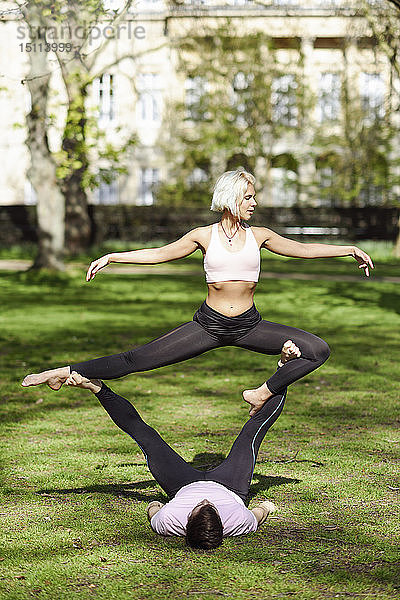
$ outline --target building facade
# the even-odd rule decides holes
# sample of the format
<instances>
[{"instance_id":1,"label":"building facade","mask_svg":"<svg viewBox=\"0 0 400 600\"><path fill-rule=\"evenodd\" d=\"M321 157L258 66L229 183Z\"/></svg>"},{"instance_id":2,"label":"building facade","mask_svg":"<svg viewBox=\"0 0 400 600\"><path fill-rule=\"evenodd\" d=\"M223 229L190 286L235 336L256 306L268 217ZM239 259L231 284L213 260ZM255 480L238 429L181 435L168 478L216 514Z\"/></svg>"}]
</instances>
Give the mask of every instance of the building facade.
<instances>
[{"instance_id":1,"label":"building facade","mask_svg":"<svg viewBox=\"0 0 400 600\"><path fill-rule=\"evenodd\" d=\"M344 136L344 119L367 128L377 119L387 119L395 129L399 124L395 108L400 87L388 57L379 49L367 19L358 12L359 3L336 0L276 0L257 2L250 0L197 0L167 3L163 0L139 0L115 27L106 23L95 30L84 51L89 55L104 44L104 50L98 53L97 75L93 79L87 99L88 112L96 121L106 140L116 145L133 134L137 141L124 158L128 172L109 183L102 183L90 195L90 201L99 204L127 204L150 205L156 201L156 188L170 177L170 166L165 149L170 133L168 119L176 104L186 105L189 127L196 128L196 117L193 113L199 95L211 93L204 82L180 70L179 47L191 36L209 35L223 24L231 28L232 35L253 36L260 32L267 35L284 72L272 80L270 89L271 121L282 125L281 135L268 144L267 159L255 161L255 175L261 175L266 187L259 195L262 205L287 206L303 201L323 204L332 202L328 192L335 177L334 141ZM11 4L10 12L4 11L0 40L0 109L3 119L0 172L1 204L35 204L36 196L27 176L30 155L26 147L25 115L30 109L30 96L24 80L28 71L28 34ZM60 149L62 129L66 114L66 99L57 59L50 50L48 58L52 91L49 110L49 144L55 153ZM388 200L382 187L371 178L359 193L359 198L366 203L379 204ZM307 113L307 122L301 126L298 99L299 82L306 86L313 100ZM249 76L238 71L231 82L233 97L240 98L240 92L249 86ZM351 95L352 116L343 102L343 81ZM118 16L121 0L109 0L106 7ZM192 182L201 181L205 173L197 166L190 175ZM316 130L320 138L331 140L329 151L316 143ZM389 151L397 157L399 143L394 139Z\"/></svg>"}]
</instances>

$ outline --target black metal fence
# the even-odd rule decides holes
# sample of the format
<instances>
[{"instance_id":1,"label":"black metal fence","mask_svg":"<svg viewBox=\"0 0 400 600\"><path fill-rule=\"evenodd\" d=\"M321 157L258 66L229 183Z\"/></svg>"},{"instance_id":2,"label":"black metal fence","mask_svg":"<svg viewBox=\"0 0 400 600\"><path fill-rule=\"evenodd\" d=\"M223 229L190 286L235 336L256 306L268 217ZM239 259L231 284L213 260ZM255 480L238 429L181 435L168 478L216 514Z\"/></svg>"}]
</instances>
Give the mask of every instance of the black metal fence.
<instances>
[{"instance_id":1,"label":"black metal fence","mask_svg":"<svg viewBox=\"0 0 400 600\"><path fill-rule=\"evenodd\" d=\"M294 206L289 208L267 207L258 207L252 221L252 225L263 225L294 239L337 239L360 240L365 239L394 241L398 234L398 222L400 209L396 207L368 207L364 208L346 207L318 207ZM218 215L206 209L195 207L170 208L162 206L92 205L90 209L92 224L92 242L98 245L109 239L137 242L148 242L156 239L171 241L179 237L192 228L214 222L218 219ZM36 206L0 206L0 246L6 246L36 241Z\"/></svg>"}]
</instances>

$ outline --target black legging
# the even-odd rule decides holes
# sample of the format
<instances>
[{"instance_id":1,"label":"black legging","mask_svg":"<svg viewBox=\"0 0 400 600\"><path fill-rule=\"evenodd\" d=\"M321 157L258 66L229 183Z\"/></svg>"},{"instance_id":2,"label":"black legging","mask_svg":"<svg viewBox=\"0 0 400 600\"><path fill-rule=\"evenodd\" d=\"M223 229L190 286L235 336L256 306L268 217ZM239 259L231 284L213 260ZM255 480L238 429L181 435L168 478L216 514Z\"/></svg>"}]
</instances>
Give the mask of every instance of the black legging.
<instances>
[{"instance_id":1,"label":"black legging","mask_svg":"<svg viewBox=\"0 0 400 600\"><path fill-rule=\"evenodd\" d=\"M265 383L273 394L281 393L290 384L316 369L326 361L330 353L328 345L320 338L303 330L263 320L261 320L245 334L228 340L221 336L212 335L195 320L181 325L164 335L144 345L125 352L70 365L71 371L76 371L87 378L112 379L121 377L131 373L145 371L187 360L215 348L231 345L270 355L279 355L284 343L290 339L298 346L301 352L301 357L290 360L275 372ZM217 315L216 311L211 311Z\"/></svg>"},{"instance_id":2,"label":"black legging","mask_svg":"<svg viewBox=\"0 0 400 600\"><path fill-rule=\"evenodd\" d=\"M257 413L246 422L234 443L226 459L217 467L207 471L203 471L196 469L190 465L168 445L154 429L145 423L131 403L124 398L116 394L109 388L105 384L96 396L115 423L135 440L145 455L149 469L157 482L171 499L184 486L197 481L213 481L221 484L237 494L245 501L248 493L259 448L266 433L282 412L286 395L286 390L281 394L273 396Z\"/></svg>"}]
</instances>

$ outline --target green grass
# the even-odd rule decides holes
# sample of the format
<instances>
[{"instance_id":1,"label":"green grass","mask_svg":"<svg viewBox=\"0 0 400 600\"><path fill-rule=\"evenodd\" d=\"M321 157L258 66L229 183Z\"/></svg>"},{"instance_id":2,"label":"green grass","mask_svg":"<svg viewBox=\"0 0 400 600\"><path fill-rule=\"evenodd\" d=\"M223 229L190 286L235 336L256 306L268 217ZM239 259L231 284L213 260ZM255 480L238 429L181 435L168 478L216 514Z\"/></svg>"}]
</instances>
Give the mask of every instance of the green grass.
<instances>
[{"instance_id":1,"label":"green grass","mask_svg":"<svg viewBox=\"0 0 400 600\"><path fill-rule=\"evenodd\" d=\"M225 540L223 546L211 554L188 551L182 539L163 539L150 531L144 510L149 500L165 498L147 470L144 458L132 440L116 428L92 395L81 390L62 389L58 394L45 387L23 389L18 384L26 373L118 351L142 343L189 319L205 295L202 277L179 275L180 267L166 266L165 275L99 275L92 284L84 284L81 271L57 276L2 272L0 281L2 305L1 340L1 477L0 597L10 599L172 599L185 597L197 599L340 598L386 599L399 597L399 413L398 409L400 294L397 283L360 279L355 282L340 281L340 273L357 274L357 269L347 261L291 261L266 257L265 270L321 274L321 279L265 279L260 282L256 304L265 318L313 331L328 341L333 352L330 359L320 370L291 386L285 410L262 444L251 490L251 505L264 498L272 499L280 511L253 535ZM185 458L197 465L210 465L224 456L248 414L240 390L261 383L275 368L276 358L225 347L179 365L130 376L112 383L114 389L132 401L141 413ZM322 279L331 269L339 276L336 281ZM386 267L378 262L376 276ZM187 263L197 269L197 257Z\"/></svg>"}]
</instances>

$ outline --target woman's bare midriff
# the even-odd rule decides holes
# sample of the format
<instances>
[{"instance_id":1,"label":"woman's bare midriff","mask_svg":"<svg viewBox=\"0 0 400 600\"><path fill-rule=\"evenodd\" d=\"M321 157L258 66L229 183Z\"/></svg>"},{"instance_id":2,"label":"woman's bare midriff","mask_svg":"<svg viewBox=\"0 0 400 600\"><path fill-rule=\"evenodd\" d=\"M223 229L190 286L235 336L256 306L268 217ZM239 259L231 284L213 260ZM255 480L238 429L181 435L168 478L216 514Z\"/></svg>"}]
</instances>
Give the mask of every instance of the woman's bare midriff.
<instances>
[{"instance_id":1,"label":"woman's bare midriff","mask_svg":"<svg viewBox=\"0 0 400 600\"><path fill-rule=\"evenodd\" d=\"M227 316L236 316L248 310L253 304L253 298L256 286L256 282L238 281L229 281L225 282L208 283L208 293L206 303L213 309Z\"/></svg>"}]
</instances>

